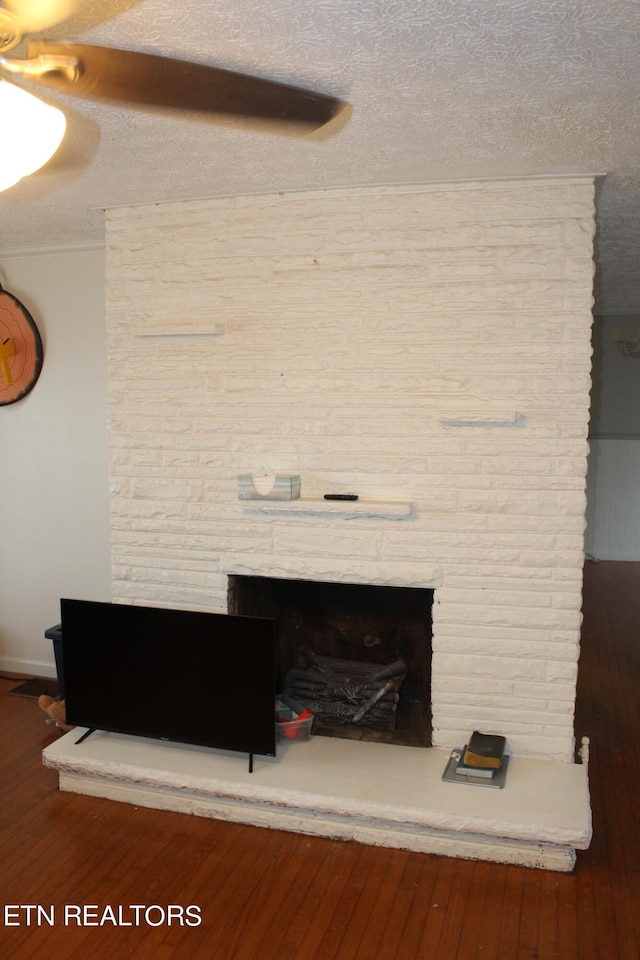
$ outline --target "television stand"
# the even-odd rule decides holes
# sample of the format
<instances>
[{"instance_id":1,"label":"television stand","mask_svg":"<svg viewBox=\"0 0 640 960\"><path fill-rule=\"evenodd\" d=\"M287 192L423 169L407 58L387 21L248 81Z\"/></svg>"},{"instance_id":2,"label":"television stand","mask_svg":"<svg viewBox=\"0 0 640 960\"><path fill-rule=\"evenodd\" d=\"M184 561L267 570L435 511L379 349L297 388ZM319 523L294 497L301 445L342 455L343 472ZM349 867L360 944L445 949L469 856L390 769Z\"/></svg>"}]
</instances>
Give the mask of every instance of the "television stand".
<instances>
[{"instance_id":1,"label":"television stand","mask_svg":"<svg viewBox=\"0 0 640 960\"><path fill-rule=\"evenodd\" d=\"M75 745L81 744L84 741L94 733L96 728L89 728L79 739L75 741Z\"/></svg>"}]
</instances>

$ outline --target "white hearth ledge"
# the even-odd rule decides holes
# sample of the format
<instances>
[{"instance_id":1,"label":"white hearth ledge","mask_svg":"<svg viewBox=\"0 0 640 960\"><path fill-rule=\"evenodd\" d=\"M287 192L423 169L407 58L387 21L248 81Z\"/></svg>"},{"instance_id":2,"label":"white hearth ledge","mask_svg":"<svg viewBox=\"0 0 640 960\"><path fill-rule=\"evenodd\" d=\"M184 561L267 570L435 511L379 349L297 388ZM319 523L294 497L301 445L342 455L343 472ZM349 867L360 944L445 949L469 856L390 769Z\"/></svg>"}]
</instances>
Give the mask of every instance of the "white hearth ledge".
<instances>
[{"instance_id":1,"label":"white hearth ledge","mask_svg":"<svg viewBox=\"0 0 640 960\"><path fill-rule=\"evenodd\" d=\"M58 770L60 790L241 823L401 849L569 872L573 869L577 849L587 849L591 836L591 819L586 765L512 756L504 790L446 783L441 779L449 754L446 750L408 747L314 736L309 742L280 747L277 758L255 757L254 772L249 774L246 755L107 733L98 731L81 744L75 742L84 731L78 728L61 737L43 751L44 765Z\"/></svg>"}]
</instances>

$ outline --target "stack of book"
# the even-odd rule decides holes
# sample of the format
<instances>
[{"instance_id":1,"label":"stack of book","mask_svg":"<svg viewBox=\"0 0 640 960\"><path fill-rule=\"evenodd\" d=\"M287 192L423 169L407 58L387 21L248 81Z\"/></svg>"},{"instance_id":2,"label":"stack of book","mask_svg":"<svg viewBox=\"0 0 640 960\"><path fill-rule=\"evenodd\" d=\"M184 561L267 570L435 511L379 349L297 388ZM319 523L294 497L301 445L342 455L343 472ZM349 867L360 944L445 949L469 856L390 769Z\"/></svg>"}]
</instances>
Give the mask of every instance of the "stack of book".
<instances>
[{"instance_id":1,"label":"stack of book","mask_svg":"<svg viewBox=\"0 0 640 960\"><path fill-rule=\"evenodd\" d=\"M460 752L460 757L456 766L456 775L491 780L500 772L505 762L506 748L506 737L493 734L483 734L475 730L471 735L467 744Z\"/></svg>"}]
</instances>

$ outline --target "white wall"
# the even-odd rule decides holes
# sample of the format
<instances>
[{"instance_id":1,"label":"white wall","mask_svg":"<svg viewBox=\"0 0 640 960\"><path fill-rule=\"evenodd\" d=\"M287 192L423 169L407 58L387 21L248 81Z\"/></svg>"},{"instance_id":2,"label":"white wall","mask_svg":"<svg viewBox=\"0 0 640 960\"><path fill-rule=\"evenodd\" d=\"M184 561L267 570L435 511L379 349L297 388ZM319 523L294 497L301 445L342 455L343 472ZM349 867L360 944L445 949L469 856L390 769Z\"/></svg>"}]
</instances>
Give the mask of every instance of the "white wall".
<instances>
[{"instance_id":1,"label":"white wall","mask_svg":"<svg viewBox=\"0 0 640 960\"><path fill-rule=\"evenodd\" d=\"M22 301L36 322L44 344L44 365L35 389L22 400L0 408L0 670L26 674L55 675L52 644L44 638L44 630L59 621L59 598L65 596L110 600L110 564L106 424L106 362L104 306L104 250L89 249L70 252L50 252L2 258L0 278L3 288Z\"/></svg>"},{"instance_id":2,"label":"white wall","mask_svg":"<svg viewBox=\"0 0 640 960\"><path fill-rule=\"evenodd\" d=\"M640 441L640 359L624 357L617 347L611 332L618 328L640 331L640 315L595 316L593 335L593 391L591 413L590 436L602 439L624 438Z\"/></svg>"},{"instance_id":3,"label":"white wall","mask_svg":"<svg viewBox=\"0 0 640 960\"><path fill-rule=\"evenodd\" d=\"M594 352L592 406L591 416L586 551L588 555L605 560L640 561L640 359L624 357L617 349L611 331L616 328L640 330L640 315L622 316L596 317L594 328Z\"/></svg>"}]
</instances>

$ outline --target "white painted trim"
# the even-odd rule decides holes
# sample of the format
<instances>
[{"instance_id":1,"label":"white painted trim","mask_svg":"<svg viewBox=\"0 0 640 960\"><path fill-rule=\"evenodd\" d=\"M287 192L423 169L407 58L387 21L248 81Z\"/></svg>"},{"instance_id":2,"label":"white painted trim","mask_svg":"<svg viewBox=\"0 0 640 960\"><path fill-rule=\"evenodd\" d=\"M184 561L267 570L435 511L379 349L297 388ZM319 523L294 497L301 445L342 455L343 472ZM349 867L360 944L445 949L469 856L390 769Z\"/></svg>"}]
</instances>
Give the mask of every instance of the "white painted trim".
<instances>
[{"instance_id":1,"label":"white painted trim","mask_svg":"<svg viewBox=\"0 0 640 960\"><path fill-rule=\"evenodd\" d=\"M86 253L90 253L101 252L105 250L105 241L96 241L76 244L61 245L46 247L30 247L16 248L5 250L0 250L0 256L5 260L22 259L20 260L57 256L80 255Z\"/></svg>"},{"instance_id":2,"label":"white painted trim","mask_svg":"<svg viewBox=\"0 0 640 960\"><path fill-rule=\"evenodd\" d=\"M42 677L55 679L57 676L55 664L43 661L11 657L0 657L0 672L15 674L27 677Z\"/></svg>"},{"instance_id":3,"label":"white painted trim","mask_svg":"<svg viewBox=\"0 0 640 960\"><path fill-rule=\"evenodd\" d=\"M44 764L58 770L61 790L219 819L383 846L570 872L575 862L575 850L587 848L592 838L587 766L512 756L506 786L498 790L441 781L450 751L316 737L306 743L281 747L276 758L257 757L250 774L246 755L99 732L80 744L76 742L85 730L79 727L44 749Z\"/></svg>"},{"instance_id":4,"label":"white painted trim","mask_svg":"<svg viewBox=\"0 0 640 960\"><path fill-rule=\"evenodd\" d=\"M183 197L179 200L157 200L151 206L158 208L194 203L206 203L212 201L263 197L316 198L328 195L352 195L356 191L363 196L371 195L378 196L401 190L405 192L420 193L434 191L472 189L480 185L490 187L495 184L522 182L540 182L552 180L560 180L566 183L570 182L593 183L599 179L606 177L606 173L586 171L570 173L519 175L509 176L505 175L443 180L439 179L410 182L396 181L363 185L359 184L334 185L315 189L289 189L279 190L275 193L262 190L230 194L216 194ZM150 207L148 202L143 202L92 208L93 212L103 212L108 215L124 210Z\"/></svg>"}]
</instances>

